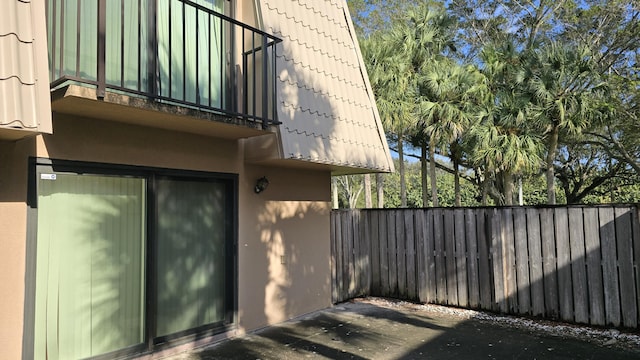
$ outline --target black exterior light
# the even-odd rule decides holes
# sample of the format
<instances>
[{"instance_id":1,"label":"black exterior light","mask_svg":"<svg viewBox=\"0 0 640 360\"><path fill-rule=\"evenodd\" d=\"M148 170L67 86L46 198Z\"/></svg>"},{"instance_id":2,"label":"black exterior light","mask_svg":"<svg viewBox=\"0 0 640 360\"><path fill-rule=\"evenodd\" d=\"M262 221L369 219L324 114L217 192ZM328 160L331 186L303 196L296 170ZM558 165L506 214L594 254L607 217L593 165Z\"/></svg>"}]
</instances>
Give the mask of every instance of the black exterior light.
<instances>
[{"instance_id":1,"label":"black exterior light","mask_svg":"<svg viewBox=\"0 0 640 360\"><path fill-rule=\"evenodd\" d=\"M254 188L255 193L258 194L265 190L268 186L269 184L269 180L264 176L258 179Z\"/></svg>"}]
</instances>

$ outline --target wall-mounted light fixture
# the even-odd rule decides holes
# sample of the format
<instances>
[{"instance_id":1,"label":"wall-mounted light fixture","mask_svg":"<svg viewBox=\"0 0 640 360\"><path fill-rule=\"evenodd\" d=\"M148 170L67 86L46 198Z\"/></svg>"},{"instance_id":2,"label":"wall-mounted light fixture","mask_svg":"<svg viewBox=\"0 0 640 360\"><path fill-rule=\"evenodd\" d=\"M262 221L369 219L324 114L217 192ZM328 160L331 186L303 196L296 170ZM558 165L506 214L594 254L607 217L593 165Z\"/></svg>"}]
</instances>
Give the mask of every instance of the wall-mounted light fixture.
<instances>
[{"instance_id":1,"label":"wall-mounted light fixture","mask_svg":"<svg viewBox=\"0 0 640 360\"><path fill-rule=\"evenodd\" d=\"M269 180L264 176L258 179L254 188L255 193L258 194L265 190L268 186L269 184Z\"/></svg>"}]
</instances>

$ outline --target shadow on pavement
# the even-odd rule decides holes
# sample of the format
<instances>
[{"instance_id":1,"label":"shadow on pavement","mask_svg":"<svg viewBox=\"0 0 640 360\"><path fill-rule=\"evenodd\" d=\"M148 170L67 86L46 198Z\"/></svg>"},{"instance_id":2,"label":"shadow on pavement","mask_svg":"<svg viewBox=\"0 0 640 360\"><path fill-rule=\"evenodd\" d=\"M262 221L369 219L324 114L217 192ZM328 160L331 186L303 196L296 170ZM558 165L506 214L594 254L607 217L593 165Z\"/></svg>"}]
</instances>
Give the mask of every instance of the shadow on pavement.
<instances>
[{"instance_id":1,"label":"shadow on pavement","mask_svg":"<svg viewBox=\"0 0 640 360\"><path fill-rule=\"evenodd\" d=\"M603 346L593 339L578 339L507 326L489 321L430 311L412 304L373 299L369 300L355 300L275 326L269 327L244 337L223 341L208 348L172 358L181 360L248 359L561 359L640 359L640 349L627 349L620 347Z\"/></svg>"}]
</instances>

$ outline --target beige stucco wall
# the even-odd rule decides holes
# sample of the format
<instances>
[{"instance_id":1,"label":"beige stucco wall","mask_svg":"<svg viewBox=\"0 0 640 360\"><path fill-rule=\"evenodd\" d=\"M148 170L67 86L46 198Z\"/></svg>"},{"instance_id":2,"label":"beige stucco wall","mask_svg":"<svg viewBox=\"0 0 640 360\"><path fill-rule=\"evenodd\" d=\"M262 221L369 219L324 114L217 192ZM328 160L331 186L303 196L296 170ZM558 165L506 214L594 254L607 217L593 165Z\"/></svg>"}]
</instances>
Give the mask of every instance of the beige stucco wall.
<instances>
[{"instance_id":1,"label":"beige stucco wall","mask_svg":"<svg viewBox=\"0 0 640 360\"><path fill-rule=\"evenodd\" d=\"M17 359L21 357L23 325L24 294L26 251L27 211L26 198L27 194L28 158L35 150L35 144L32 138L15 141L0 141L0 245L2 249L0 255L0 358L7 359Z\"/></svg>"},{"instance_id":2,"label":"beige stucco wall","mask_svg":"<svg viewBox=\"0 0 640 360\"><path fill-rule=\"evenodd\" d=\"M287 168L265 167L244 163L244 140L224 140L193 134L149 128L121 123L55 115L54 120L55 133L16 143L0 143L0 226L4 251L0 257L0 319L0 345L6 358L20 358L22 343L25 283L25 253L27 218L26 200L28 155L49 158L218 172L239 174L238 274L238 333L249 331L330 305L330 243L329 239L330 187L330 172ZM268 189L259 195L252 192L256 179L266 175L270 182Z\"/></svg>"},{"instance_id":3,"label":"beige stucco wall","mask_svg":"<svg viewBox=\"0 0 640 360\"><path fill-rule=\"evenodd\" d=\"M191 134L113 122L69 117L57 114L54 118L55 135L40 135L37 139L37 156L48 158L160 167L195 170L237 173L241 170L242 155L236 141L215 139Z\"/></svg>"},{"instance_id":4,"label":"beige stucco wall","mask_svg":"<svg viewBox=\"0 0 640 360\"><path fill-rule=\"evenodd\" d=\"M256 167L247 168L240 187L239 270L239 323L242 330L250 330L274 323L330 305L330 227L329 218L330 174L288 169ZM266 175L270 182L268 189L260 194L253 193L254 180Z\"/></svg>"}]
</instances>

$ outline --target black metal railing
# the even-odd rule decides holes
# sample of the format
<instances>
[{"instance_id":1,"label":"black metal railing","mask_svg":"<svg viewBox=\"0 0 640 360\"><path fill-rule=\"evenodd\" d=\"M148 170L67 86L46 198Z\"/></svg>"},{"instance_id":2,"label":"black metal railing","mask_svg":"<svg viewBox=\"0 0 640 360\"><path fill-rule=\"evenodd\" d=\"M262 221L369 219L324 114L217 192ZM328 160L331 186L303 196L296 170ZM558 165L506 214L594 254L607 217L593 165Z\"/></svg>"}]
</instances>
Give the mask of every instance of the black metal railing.
<instances>
[{"instance_id":1,"label":"black metal railing","mask_svg":"<svg viewBox=\"0 0 640 360\"><path fill-rule=\"evenodd\" d=\"M224 9L204 5L217 1L159 0L47 0L47 11L50 75L52 89L71 82L77 82L97 87L97 97L104 97L107 90L145 97L158 101L236 117L259 123L264 127L277 122L276 111L276 63L275 48L280 39L222 14ZM223 6L227 1L218 1Z\"/></svg>"}]
</instances>

